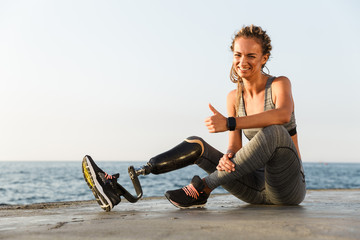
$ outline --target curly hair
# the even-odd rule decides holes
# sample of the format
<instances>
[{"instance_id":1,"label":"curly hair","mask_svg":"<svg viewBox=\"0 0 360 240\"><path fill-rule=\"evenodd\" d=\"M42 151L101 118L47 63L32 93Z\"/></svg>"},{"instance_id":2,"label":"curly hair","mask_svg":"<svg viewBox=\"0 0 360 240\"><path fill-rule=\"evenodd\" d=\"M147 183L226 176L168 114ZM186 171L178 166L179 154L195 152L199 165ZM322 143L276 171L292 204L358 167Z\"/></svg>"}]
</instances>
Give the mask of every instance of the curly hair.
<instances>
[{"instance_id":1,"label":"curly hair","mask_svg":"<svg viewBox=\"0 0 360 240\"><path fill-rule=\"evenodd\" d=\"M250 38L254 39L257 43L261 45L262 49L262 54L264 55L268 54L269 58L270 57L270 53L272 49L271 40L265 30L264 30L259 26L257 26L252 24L249 26L244 26L237 32L235 34L232 40L232 44L231 44L230 48L233 53L234 49L234 45L235 41L239 38ZM242 91L242 80L235 70L234 66L232 65L230 72L230 80L235 83L237 83L237 92L236 111L238 115L238 106L240 99ZM262 70L265 66L265 63L262 67Z\"/></svg>"}]
</instances>

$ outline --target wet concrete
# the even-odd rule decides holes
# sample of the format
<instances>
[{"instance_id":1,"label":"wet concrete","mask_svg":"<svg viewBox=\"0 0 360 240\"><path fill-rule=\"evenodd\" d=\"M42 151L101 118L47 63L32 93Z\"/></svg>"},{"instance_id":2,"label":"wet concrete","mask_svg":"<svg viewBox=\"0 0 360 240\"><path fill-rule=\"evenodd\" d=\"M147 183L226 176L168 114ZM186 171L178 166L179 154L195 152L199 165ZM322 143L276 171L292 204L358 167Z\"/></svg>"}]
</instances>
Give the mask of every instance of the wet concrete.
<instances>
[{"instance_id":1,"label":"wet concrete","mask_svg":"<svg viewBox=\"0 0 360 240\"><path fill-rule=\"evenodd\" d=\"M0 206L0 239L141 239L271 239L360 239L360 189L355 190L323 190L309 191L303 203L298 206L277 206L249 205L230 195L215 195L210 198L206 207L202 209L180 210L171 205L164 197L158 198L145 198L134 204L123 201L110 212L104 212L94 201L51 203L17 206Z\"/></svg>"}]
</instances>

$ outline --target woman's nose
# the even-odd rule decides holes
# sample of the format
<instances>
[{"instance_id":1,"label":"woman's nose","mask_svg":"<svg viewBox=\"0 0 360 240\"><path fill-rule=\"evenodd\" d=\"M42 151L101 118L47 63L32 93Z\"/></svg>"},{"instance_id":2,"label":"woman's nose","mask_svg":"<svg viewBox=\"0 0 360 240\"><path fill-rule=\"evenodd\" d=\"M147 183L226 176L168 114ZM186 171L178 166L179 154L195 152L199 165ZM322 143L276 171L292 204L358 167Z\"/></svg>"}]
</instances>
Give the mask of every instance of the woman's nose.
<instances>
[{"instance_id":1,"label":"woman's nose","mask_svg":"<svg viewBox=\"0 0 360 240\"><path fill-rule=\"evenodd\" d=\"M246 63L246 58L244 57L240 57L239 61L239 65L241 66L246 65L247 61Z\"/></svg>"}]
</instances>

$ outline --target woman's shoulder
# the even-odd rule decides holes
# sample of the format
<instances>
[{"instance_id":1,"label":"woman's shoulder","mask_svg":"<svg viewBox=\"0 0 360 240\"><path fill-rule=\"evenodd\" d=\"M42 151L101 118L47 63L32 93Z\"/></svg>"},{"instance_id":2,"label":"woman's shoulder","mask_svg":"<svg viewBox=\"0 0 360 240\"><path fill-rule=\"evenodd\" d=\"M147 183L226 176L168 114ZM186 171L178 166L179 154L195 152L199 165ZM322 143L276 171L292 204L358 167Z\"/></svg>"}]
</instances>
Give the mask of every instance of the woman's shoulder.
<instances>
[{"instance_id":1,"label":"woman's shoulder","mask_svg":"<svg viewBox=\"0 0 360 240\"><path fill-rule=\"evenodd\" d=\"M279 76L275 77L272 83L272 88L276 88L281 87L279 88L287 87L291 87L291 83L290 79L285 76Z\"/></svg>"},{"instance_id":2,"label":"woman's shoulder","mask_svg":"<svg viewBox=\"0 0 360 240\"><path fill-rule=\"evenodd\" d=\"M237 95L237 89L233 89L235 90L232 90L228 93L227 98L227 103L230 104L234 104L236 103Z\"/></svg>"},{"instance_id":3,"label":"woman's shoulder","mask_svg":"<svg viewBox=\"0 0 360 240\"><path fill-rule=\"evenodd\" d=\"M230 91L227 96L228 99L235 99L237 95L237 89L234 89Z\"/></svg>"},{"instance_id":4,"label":"woman's shoulder","mask_svg":"<svg viewBox=\"0 0 360 240\"><path fill-rule=\"evenodd\" d=\"M288 77L284 76L275 76L273 82L274 83L280 83L278 82L282 83L280 82L285 83L290 83L290 79Z\"/></svg>"}]
</instances>

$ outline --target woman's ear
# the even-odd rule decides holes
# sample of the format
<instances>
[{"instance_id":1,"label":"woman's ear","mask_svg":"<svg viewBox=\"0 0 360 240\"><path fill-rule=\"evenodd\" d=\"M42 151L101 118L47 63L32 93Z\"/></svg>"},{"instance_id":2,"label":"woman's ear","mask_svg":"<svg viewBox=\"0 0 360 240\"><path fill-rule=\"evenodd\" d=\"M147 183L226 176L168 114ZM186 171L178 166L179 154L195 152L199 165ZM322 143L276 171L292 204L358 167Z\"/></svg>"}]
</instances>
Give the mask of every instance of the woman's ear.
<instances>
[{"instance_id":1,"label":"woman's ear","mask_svg":"<svg viewBox=\"0 0 360 240\"><path fill-rule=\"evenodd\" d=\"M269 58L269 53L268 53L262 56L262 65L264 66L268 60Z\"/></svg>"}]
</instances>

